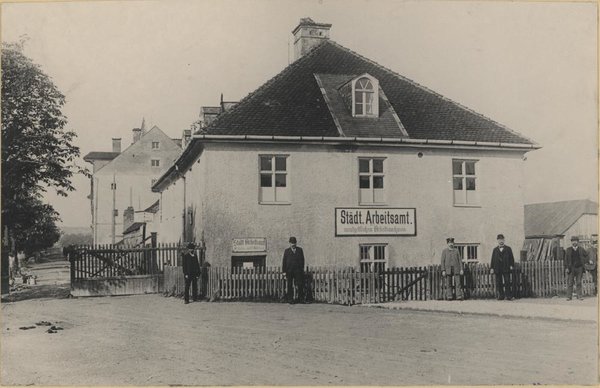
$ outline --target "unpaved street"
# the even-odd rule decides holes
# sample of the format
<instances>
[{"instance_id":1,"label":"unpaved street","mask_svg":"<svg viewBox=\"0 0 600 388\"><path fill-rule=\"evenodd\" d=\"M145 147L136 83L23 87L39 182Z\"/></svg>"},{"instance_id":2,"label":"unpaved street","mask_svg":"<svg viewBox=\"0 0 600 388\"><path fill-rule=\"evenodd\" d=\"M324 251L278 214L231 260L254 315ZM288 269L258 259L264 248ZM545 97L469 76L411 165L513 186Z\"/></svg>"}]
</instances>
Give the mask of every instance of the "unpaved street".
<instances>
[{"instance_id":1,"label":"unpaved street","mask_svg":"<svg viewBox=\"0 0 600 388\"><path fill-rule=\"evenodd\" d=\"M38 299L2 304L2 384L87 385L158 385L175 384L198 385L311 385L514 384L550 383L563 384L589 384L597 382L596 324L535 319L512 319L495 317L399 311L362 307L249 303L193 303L186 306L181 300L154 295L143 296L69 299ZM29 326L41 320L52 321L65 329L50 335L41 327L29 330L19 330L19 326Z\"/></svg>"}]
</instances>

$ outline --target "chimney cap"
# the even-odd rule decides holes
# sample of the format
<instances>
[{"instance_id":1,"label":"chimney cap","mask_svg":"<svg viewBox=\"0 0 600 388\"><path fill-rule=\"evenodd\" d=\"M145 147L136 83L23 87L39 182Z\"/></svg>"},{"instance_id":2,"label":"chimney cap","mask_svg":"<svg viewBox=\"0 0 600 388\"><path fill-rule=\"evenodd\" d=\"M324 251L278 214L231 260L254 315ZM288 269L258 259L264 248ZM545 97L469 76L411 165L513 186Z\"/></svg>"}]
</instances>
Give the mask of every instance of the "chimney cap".
<instances>
[{"instance_id":1,"label":"chimney cap","mask_svg":"<svg viewBox=\"0 0 600 388\"><path fill-rule=\"evenodd\" d=\"M324 28L328 29L331 28L332 24L328 23L318 23L314 21L309 17L304 17L306 18L301 18L299 24L292 30L292 34L296 34L297 30L301 28L302 27L309 27L307 26L314 27Z\"/></svg>"}]
</instances>

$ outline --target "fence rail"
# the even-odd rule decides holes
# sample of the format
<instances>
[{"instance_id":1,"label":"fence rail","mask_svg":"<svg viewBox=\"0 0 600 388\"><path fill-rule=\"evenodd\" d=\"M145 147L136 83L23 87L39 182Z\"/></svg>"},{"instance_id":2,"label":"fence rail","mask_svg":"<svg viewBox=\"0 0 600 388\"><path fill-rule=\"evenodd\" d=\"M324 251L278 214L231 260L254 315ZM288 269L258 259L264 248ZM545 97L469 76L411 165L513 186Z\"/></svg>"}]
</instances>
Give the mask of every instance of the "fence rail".
<instances>
[{"instance_id":1,"label":"fence rail","mask_svg":"<svg viewBox=\"0 0 600 388\"><path fill-rule=\"evenodd\" d=\"M445 287L439 264L424 267L390 268L380 272L361 272L355 268L307 267L305 273L305 287L307 299L311 301L349 305L387 302L405 300L441 300L445 294ZM214 300L280 300L284 298L287 287L287 280L280 267L265 267L251 268L209 267L205 278L208 297ZM512 274L513 282L513 294L517 297L547 297L566 294L566 278L562 261L518 262ZM496 298L495 275L490 274L489 264L470 264L465 267L465 274L461 278L462 286L467 298L476 299ZM181 267L166 266L164 273L164 289L167 293L179 295L183 293L184 282ZM591 274L585 273L583 279L583 295L593 295L594 291Z\"/></svg>"},{"instance_id":2,"label":"fence rail","mask_svg":"<svg viewBox=\"0 0 600 388\"><path fill-rule=\"evenodd\" d=\"M107 245L83 245L71 246L67 251L71 265L71 280L107 278L117 278L125 276L162 274L165 266L174 266L181 265L181 253L183 246L176 244L159 244L154 247L149 245L141 246Z\"/></svg>"}]
</instances>

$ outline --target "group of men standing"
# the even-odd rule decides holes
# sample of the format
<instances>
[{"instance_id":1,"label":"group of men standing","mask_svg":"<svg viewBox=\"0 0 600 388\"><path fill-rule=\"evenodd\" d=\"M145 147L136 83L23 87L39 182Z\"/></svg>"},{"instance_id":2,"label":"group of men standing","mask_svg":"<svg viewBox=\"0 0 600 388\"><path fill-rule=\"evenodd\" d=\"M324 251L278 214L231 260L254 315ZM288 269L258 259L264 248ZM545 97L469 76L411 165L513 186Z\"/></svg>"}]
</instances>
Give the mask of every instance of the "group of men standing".
<instances>
[{"instance_id":1,"label":"group of men standing","mask_svg":"<svg viewBox=\"0 0 600 388\"><path fill-rule=\"evenodd\" d=\"M454 238L450 237L446 239L447 247L442 251L441 262L442 277L445 283L445 300L452 300L455 293L456 300L464 300L464 295L460 278L464 273L463 262L459 250L455 247ZM499 295L498 300L513 300L512 290L511 273L514 268L514 257L511 248L505 244L504 236L500 233L497 237L498 245L492 250L491 267L490 272L496 276L496 284Z\"/></svg>"},{"instance_id":2,"label":"group of men standing","mask_svg":"<svg viewBox=\"0 0 600 388\"><path fill-rule=\"evenodd\" d=\"M586 265L592 274L595 288L597 283L596 256L592 256L584 249L579 246L579 238L575 236L571 238L571 247L566 248L564 264L567 277L567 301L572 299L574 283L577 299L581 300L583 295L582 290L582 276ZM496 287L498 293L497 300L513 300L513 281L515 261L512 249L505 244L505 238L503 234L497 234L497 246L492 250L490 269L490 273L495 275ZM460 276L464 275L463 263L458 250L454 244L454 238L446 238L447 246L442 252L441 261L442 276L445 283L445 300L452 300L454 294L457 301L464 299Z\"/></svg>"},{"instance_id":3,"label":"group of men standing","mask_svg":"<svg viewBox=\"0 0 600 388\"><path fill-rule=\"evenodd\" d=\"M571 247L566 249L564 263L567 276L567 301L572 299L574 284L577 299L582 299L582 279L583 273L586 268L592 273L595 287L597 282L596 257L592 249L590 254L580 246L578 237L571 237ZM286 274L287 284L286 301L292 304L297 303L305 303L304 254L302 248L298 247L296 237L289 237L290 247L284 250L282 265L282 271ZM490 269L490 273L495 275L496 287L498 294L498 300L513 300L513 281L515 261L511 247L505 244L505 238L503 234L497 234L497 245L492 251ZM450 237L446 239L447 247L442 251L441 260L442 279L444 279L446 300L464 300L461 278L464 274L463 262L459 251L455 245L454 238ZM201 274L206 275L207 270L202 270L195 252L195 246L192 242L183 253L183 271L185 279L185 292L184 296L185 304L189 303L189 293L191 285L193 301L198 299L197 281ZM205 296L206 280L203 278L201 296ZM204 260L203 267L208 265Z\"/></svg>"}]
</instances>

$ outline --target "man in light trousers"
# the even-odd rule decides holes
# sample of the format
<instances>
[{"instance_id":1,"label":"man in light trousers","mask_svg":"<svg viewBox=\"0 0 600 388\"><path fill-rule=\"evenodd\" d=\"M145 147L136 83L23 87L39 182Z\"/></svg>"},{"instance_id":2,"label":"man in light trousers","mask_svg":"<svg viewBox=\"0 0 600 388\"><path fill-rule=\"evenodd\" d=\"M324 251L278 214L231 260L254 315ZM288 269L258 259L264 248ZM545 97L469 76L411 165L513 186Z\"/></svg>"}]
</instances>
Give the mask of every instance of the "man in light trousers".
<instances>
[{"instance_id":1,"label":"man in light trousers","mask_svg":"<svg viewBox=\"0 0 600 388\"><path fill-rule=\"evenodd\" d=\"M460 253L454 245L454 238L446 238L447 246L442 252L441 261L442 277L444 280L446 288L446 293L445 300L452 300L453 296L453 279L454 281L455 291L457 300L463 300L464 297L462 288L461 277L464 273Z\"/></svg>"}]
</instances>

